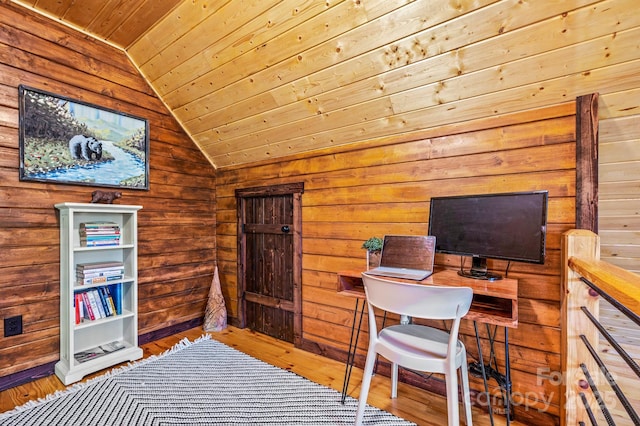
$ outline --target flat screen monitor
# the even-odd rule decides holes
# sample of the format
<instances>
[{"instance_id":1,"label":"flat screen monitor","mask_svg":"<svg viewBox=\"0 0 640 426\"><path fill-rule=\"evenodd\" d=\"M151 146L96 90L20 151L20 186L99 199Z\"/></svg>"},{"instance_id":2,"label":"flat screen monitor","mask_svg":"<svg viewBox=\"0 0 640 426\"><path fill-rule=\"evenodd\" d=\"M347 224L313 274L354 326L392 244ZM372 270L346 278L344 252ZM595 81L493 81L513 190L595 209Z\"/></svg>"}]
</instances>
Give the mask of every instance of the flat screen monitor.
<instances>
[{"instance_id":1,"label":"flat screen monitor","mask_svg":"<svg viewBox=\"0 0 640 426\"><path fill-rule=\"evenodd\" d=\"M436 237L436 252L464 256L472 257L471 269L467 272L461 267L459 274L473 278L493 280L502 278L499 274L487 272L487 258L540 264L544 264L548 197L548 191L525 192L439 197L432 198L430 203L429 234Z\"/></svg>"}]
</instances>

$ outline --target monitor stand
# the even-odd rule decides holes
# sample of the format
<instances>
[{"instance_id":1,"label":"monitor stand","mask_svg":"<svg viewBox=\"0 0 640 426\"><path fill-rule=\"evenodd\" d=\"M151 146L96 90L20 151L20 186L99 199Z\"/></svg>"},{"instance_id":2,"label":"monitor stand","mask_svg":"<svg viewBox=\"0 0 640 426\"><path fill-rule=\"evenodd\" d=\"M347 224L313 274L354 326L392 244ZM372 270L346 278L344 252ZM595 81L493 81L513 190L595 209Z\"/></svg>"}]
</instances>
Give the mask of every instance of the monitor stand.
<instances>
[{"instance_id":1,"label":"monitor stand","mask_svg":"<svg viewBox=\"0 0 640 426\"><path fill-rule=\"evenodd\" d=\"M502 275L493 273L487 270L487 262L486 258L476 256L472 256L472 265L470 270L466 271L461 268L458 272L458 275L468 278L476 279L481 280L493 281L502 280Z\"/></svg>"}]
</instances>

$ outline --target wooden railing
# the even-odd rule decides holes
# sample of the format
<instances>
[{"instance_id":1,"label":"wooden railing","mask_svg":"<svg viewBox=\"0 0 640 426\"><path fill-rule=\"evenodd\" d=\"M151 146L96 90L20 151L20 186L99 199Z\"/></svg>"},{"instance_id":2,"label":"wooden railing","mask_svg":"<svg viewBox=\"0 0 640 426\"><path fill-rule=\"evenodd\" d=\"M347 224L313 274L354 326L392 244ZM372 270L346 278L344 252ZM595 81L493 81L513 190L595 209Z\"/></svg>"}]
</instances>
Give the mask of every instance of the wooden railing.
<instances>
[{"instance_id":1,"label":"wooden railing","mask_svg":"<svg viewBox=\"0 0 640 426\"><path fill-rule=\"evenodd\" d=\"M621 424L640 425L639 408L628 395L636 395L640 376L638 361L624 349L599 321L599 307L601 300L605 300L620 311L620 316L625 316L637 327L635 332L640 334L640 276L600 260L600 248L599 237L590 231L582 230L573 230L563 234L562 251L562 337L562 383L564 399L560 423L566 426L606 424L610 425ZM601 351L601 344L613 348L622 362L614 364L625 364L623 377L607 365L606 351ZM633 386L620 386L621 380Z\"/></svg>"}]
</instances>

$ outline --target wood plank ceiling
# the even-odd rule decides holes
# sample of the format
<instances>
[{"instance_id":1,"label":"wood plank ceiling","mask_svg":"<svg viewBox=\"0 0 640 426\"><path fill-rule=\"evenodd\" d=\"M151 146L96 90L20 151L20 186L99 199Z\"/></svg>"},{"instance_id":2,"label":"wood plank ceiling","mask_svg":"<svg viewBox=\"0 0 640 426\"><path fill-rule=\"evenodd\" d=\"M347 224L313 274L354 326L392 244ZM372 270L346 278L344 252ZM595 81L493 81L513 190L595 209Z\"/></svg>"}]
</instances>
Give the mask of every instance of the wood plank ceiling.
<instances>
[{"instance_id":1,"label":"wood plank ceiling","mask_svg":"<svg viewBox=\"0 0 640 426\"><path fill-rule=\"evenodd\" d=\"M78 30L111 44L125 50L172 10L183 0L42 0L17 0L12 1L73 27Z\"/></svg>"},{"instance_id":2,"label":"wood plank ceiling","mask_svg":"<svg viewBox=\"0 0 640 426\"><path fill-rule=\"evenodd\" d=\"M535 3L512 0L435 1L424 0L10 0L62 21L124 50L214 167L222 168L355 143L410 134L417 131L495 115L541 107L567 100L561 96L569 84L557 79L566 74L580 76L579 60L552 69L548 64L565 62L567 47L579 42L585 31L581 24L591 21L589 5L596 0L546 1L543 7L533 7ZM606 24L587 27L606 34ZM616 0L621 8L638 0ZM541 76L528 70L550 68ZM581 92L589 93L590 87L580 87Z\"/></svg>"},{"instance_id":3,"label":"wood plank ceiling","mask_svg":"<svg viewBox=\"0 0 640 426\"><path fill-rule=\"evenodd\" d=\"M123 49L212 164L218 168L261 161L413 130L424 126L396 115L394 103L379 74L410 65L428 56L416 33L491 4L496 0L477 0L466 5L448 5L452 2L368 0L208 0L10 0ZM425 84L412 73L389 75L399 93L412 88L411 78L419 85Z\"/></svg>"}]
</instances>

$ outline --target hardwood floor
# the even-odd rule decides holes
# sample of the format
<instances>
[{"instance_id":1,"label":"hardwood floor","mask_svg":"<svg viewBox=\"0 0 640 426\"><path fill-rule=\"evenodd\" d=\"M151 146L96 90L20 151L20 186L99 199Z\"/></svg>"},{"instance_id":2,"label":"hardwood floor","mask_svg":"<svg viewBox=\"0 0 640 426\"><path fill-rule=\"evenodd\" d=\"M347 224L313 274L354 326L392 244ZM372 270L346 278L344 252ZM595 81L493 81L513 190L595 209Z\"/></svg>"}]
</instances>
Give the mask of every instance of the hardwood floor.
<instances>
[{"instance_id":1,"label":"hardwood floor","mask_svg":"<svg viewBox=\"0 0 640 426\"><path fill-rule=\"evenodd\" d=\"M263 361L294 372L313 381L340 391L342 387L345 367L344 363L330 359L295 348L291 344L245 329L230 327L220 333L209 333L215 339ZM390 381L388 377L376 376L372 382L368 403L390 412L398 416L425 426L440 426L446 423L446 399L400 382L397 399L390 399ZM0 413L32 400L38 399L65 387L54 375L30 383L0 392ZM200 326L177 334L143 345L144 357L162 353L184 338L193 340L205 334ZM349 395L358 398L362 369L354 368L350 382ZM488 413L474 407L473 412L473 421L476 426L490 425ZM495 425L502 425L506 423L504 417L495 415ZM104 373L103 371L86 378L94 377ZM515 426L523 423L510 422Z\"/></svg>"}]
</instances>

